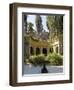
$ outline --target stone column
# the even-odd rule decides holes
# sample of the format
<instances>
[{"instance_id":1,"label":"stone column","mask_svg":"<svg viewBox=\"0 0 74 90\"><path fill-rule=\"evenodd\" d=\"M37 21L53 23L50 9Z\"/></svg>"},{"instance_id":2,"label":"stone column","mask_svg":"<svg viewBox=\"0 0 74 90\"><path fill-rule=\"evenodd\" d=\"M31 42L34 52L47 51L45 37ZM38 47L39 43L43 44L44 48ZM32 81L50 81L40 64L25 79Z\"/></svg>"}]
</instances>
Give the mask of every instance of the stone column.
<instances>
[{"instance_id":1,"label":"stone column","mask_svg":"<svg viewBox=\"0 0 74 90\"><path fill-rule=\"evenodd\" d=\"M57 47L53 46L53 52L56 53L56 48Z\"/></svg>"},{"instance_id":2,"label":"stone column","mask_svg":"<svg viewBox=\"0 0 74 90\"><path fill-rule=\"evenodd\" d=\"M47 54L49 54L49 48L47 46Z\"/></svg>"},{"instance_id":3,"label":"stone column","mask_svg":"<svg viewBox=\"0 0 74 90\"><path fill-rule=\"evenodd\" d=\"M44 48L40 47L40 54L43 54L43 49Z\"/></svg>"},{"instance_id":4,"label":"stone column","mask_svg":"<svg viewBox=\"0 0 74 90\"><path fill-rule=\"evenodd\" d=\"M58 54L60 54L60 44L58 44Z\"/></svg>"},{"instance_id":5,"label":"stone column","mask_svg":"<svg viewBox=\"0 0 74 90\"><path fill-rule=\"evenodd\" d=\"M34 55L36 55L36 47L32 48L34 49Z\"/></svg>"},{"instance_id":6,"label":"stone column","mask_svg":"<svg viewBox=\"0 0 74 90\"><path fill-rule=\"evenodd\" d=\"M29 48L29 56L31 56L30 51L30 45Z\"/></svg>"}]
</instances>

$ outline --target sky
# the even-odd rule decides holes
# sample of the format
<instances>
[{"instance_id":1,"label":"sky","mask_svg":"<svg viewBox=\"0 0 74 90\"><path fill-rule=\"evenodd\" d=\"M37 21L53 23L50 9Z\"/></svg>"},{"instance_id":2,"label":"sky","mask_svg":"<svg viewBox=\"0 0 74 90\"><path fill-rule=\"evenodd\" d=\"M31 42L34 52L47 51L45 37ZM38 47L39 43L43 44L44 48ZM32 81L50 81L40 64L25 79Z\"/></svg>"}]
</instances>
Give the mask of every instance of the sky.
<instances>
[{"instance_id":1,"label":"sky","mask_svg":"<svg viewBox=\"0 0 74 90\"><path fill-rule=\"evenodd\" d=\"M36 16L36 15L28 15L27 20L27 22L30 22L34 24L34 27L32 27L36 30L35 20ZM46 25L46 16L45 15L41 15L42 23L44 30L48 32L47 26Z\"/></svg>"}]
</instances>

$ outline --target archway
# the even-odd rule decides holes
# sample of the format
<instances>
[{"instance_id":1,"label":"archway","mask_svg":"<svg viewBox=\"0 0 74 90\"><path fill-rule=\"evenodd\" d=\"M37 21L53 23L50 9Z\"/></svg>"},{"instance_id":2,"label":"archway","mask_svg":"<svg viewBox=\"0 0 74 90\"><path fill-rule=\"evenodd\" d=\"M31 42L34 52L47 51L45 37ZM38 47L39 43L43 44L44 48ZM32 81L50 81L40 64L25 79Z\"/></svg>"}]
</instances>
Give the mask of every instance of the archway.
<instances>
[{"instance_id":1,"label":"archway","mask_svg":"<svg viewBox=\"0 0 74 90\"><path fill-rule=\"evenodd\" d=\"M40 53L40 48L36 48L36 55L39 55Z\"/></svg>"},{"instance_id":2,"label":"archway","mask_svg":"<svg viewBox=\"0 0 74 90\"><path fill-rule=\"evenodd\" d=\"M43 54L47 55L47 49L45 48L43 48Z\"/></svg>"},{"instance_id":3,"label":"archway","mask_svg":"<svg viewBox=\"0 0 74 90\"><path fill-rule=\"evenodd\" d=\"M34 50L33 47L30 47L30 54L33 55L34 54Z\"/></svg>"},{"instance_id":4,"label":"archway","mask_svg":"<svg viewBox=\"0 0 74 90\"><path fill-rule=\"evenodd\" d=\"M49 51L51 53L53 53L53 48L50 48Z\"/></svg>"}]
</instances>

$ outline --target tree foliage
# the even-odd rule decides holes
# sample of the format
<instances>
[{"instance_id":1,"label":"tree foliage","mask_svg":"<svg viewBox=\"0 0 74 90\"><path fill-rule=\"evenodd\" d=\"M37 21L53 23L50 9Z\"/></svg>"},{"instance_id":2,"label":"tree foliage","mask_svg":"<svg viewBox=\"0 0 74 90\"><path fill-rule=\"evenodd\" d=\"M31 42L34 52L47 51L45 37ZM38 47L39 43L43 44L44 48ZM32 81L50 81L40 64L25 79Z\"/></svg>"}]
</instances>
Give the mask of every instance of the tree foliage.
<instances>
[{"instance_id":1,"label":"tree foliage","mask_svg":"<svg viewBox=\"0 0 74 90\"><path fill-rule=\"evenodd\" d=\"M58 55L57 53L52 53L48 54L48 56L46 58L46 60L50 61L50 65L63 65L63 59L62 55Z\"/></svg>"},{"instance_id":2,"label":"tree foliage","mask_svg":"<svg viewBox=\"0 0 74 90\"><path fill-rule=\"evenodd\" d=\"M36 15L36 19L35 19L37 32L39 33L43 31L43 29L42 20L40 15Z\"/></svg>"},{"instance_id":3,"label":"tree foliage","mask_svg":"<svg viewBox=\"0 0 74 90\"><path fill-rule=\"evenodd\" d=\"M58 55L57 53L51 53L46 56L43 54L30 56L29 60L29 64L30 63L35 66L41 66L45 64L46 65L57 65L55 66L63 65L63 59L62 55Z\"/></svg>"},{"instance_id":4,"label":"tree foliage","mask_svg":"<svg viewBox=\"0 0 74 90\"><path fill-rule=\"evenodd\" d=\"M34 26L33 23L30 22L27 24L28 28L27 28L29 32L33 32L34 31L33 26Z\"/></svg>"},{"instance_id":5,"label":"tree foliage","mask_svg":"<svg viewBox=\"0 0 74 90\"><path fill-rule=\"evenodd\" d=\"M47 16L47 26L49 30L51 36L55 36L55 35L59 36L63 34L63 16Z\"/></svg>"},{"instance_id":6,"label":"tree foliage","mask_svg":"<svg viewBox=\"0 0 74 90\"><path fill-rule=\"evenodd\" d=\"M29 57L29 37L28 36L24 36L24 62L26 62L26 61Z\"/></svg>"},{"instance_id":7,"label":"tree foliage","mask_svg":"<svg viewBox=\"0 0 74 90\"><path fill-rule=\"evenodd\" d=\"M30 56L29 61L32 65L37 66L41 66L45 64L47 64L45 65L49 64L49 60L47 60L45 59L45 55L43 54L38 55Z\"/></svg>"}]
</instances>

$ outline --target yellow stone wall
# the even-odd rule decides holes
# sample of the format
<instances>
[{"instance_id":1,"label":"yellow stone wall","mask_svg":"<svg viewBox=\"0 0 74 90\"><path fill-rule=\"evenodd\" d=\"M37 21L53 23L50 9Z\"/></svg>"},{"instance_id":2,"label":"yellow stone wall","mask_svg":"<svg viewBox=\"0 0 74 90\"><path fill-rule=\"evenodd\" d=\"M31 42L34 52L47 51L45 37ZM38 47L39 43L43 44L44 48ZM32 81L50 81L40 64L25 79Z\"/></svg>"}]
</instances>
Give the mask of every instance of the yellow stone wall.
<instances>
[{"instance_id":1,"label":"yellow stone wall","mask_svg":"<svg viewBox=\"0 0 74 90\"><path fill-rule=\"evenodd\" d=\"M35 47L49 47L49 42L46 40L33 40L31 37L30 39L30 43L29 41L30 45L30 46Z\"/></svg>"}]
</instances>

